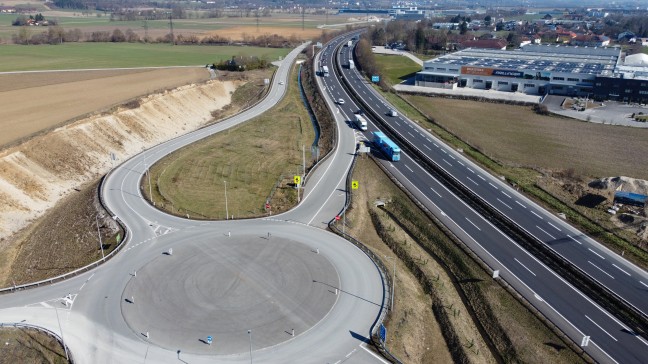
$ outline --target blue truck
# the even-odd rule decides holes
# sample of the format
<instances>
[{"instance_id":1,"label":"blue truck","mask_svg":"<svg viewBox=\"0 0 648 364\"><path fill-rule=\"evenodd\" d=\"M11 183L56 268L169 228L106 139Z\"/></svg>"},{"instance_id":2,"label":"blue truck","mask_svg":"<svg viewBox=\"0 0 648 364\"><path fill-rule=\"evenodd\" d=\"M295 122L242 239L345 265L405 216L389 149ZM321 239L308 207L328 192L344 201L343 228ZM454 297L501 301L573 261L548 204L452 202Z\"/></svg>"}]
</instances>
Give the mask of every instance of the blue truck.
<instances>
[{"instance_id":1,"label":"blue truck","mask_svg":"<svg viewBox=\"0 0 648 364\"><path fill-rule=\"evenodd\" d=\"M382 132L378 131L373 133L373 143L381 152L387 156L390 161L399 161L401 149Z\"/></svg>"}]
</instances>

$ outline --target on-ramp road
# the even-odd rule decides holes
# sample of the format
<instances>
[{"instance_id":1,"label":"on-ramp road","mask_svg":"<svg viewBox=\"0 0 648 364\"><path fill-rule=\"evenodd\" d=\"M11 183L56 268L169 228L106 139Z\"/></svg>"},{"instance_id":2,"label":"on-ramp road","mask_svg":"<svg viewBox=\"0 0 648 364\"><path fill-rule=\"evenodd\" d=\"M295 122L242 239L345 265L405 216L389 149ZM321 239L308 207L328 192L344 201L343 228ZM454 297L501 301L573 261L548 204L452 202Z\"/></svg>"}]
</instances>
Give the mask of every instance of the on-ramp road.
<instances>
[{"instance_id":1,"label":"on-ramp road","mask_svg":"<svg viewBox=\"0 0 648 364\"><path fill-rule=\"evenodd\" d=\"M77 363L176 363L246 363L250 361L268 363L361 363L382 361L368 350L365 342L371 326L380 315L385 298L385 289L380 271L368 257L353 245L320 227L340 211L346 197L340 192L355 146L355 134L338 126L338 149L310 176L301 205L290 212L262 219L209 222L184 219L162 213L144 200L138 185L147 167L172 151L257 116L274 105L283 97L289 72L292 62L307 44L292 51L278 69L269 95L252 109L219 123L158 145L128 160L111 172L103 184L101 193L107 207L129 229L129 238L121 252L98 268L65 281L0 297L0 323L23 322L41 326L61 335ZM212 336L211 346L206 336Z\"/></svg>"}]
</instances>

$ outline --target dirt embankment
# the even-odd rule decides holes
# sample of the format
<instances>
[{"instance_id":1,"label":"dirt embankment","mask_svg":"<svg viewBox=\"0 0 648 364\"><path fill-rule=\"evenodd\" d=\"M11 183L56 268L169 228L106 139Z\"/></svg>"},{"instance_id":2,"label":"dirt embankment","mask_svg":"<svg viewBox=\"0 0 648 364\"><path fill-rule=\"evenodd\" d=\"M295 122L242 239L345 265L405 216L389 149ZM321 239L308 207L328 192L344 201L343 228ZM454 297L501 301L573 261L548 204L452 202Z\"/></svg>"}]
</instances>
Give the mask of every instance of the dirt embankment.
<instances>
[{"instance_id":1,"label":"dirt embankment","mask_svg":"<svg viewBox=\"0 0 648 364\"><path fill-rule=\"evenodd\" d=\"M5 242L7 237L27 225L76 188L96 179L111 168L110 153L114 153L119 163L144 149L174 137L196 129L210 121L212 111L222 108L230 102L232 93L241 82L223 81L211 81L204 84L183 86L170 91L152 95L133 101L111 113L89 117L59 128L51 132L0 152L0 242Z\"/></svg>"}]
</instances>

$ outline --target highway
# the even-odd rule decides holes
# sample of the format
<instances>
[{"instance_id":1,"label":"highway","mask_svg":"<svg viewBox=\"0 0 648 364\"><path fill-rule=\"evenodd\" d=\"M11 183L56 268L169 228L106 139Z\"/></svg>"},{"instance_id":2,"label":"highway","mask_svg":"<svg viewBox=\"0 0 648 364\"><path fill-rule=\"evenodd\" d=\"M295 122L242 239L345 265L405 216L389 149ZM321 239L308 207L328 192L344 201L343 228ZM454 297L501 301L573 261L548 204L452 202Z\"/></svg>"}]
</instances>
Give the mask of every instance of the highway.
<instances>
[{"instance_id":1,"label":"highway","mask_svg":"<svg viewBox=\"0 0 648 364\"><path fill-rule=\"evenodd\" d=\"M346 199L345 178L355 150L356 134L344 126L344 120L338 115L338 147L308 178L302 201L296 208L284 214L258 219L215 221L197 221L168 215L151 206L142 196L140 183L150 165L177 149L251 119L274 106L284 95L290 68L305 44L289 54L275 74L269 95L253 108L216 124L176 138L142 152L112 170L101 185L101 195L108 210L124 224L129 232L125 247L114 257L95 269L58 283L0 296L0 322L7 324L22 322L44 327L62 336L76 363L188 363L245 363L253 361L267 363L375 363L384 361L366 348L370 327L384 314L385 288L382 274L368 257L351 243L321 228L341 211ZM207 341L207 336L213 336L213 343Z\"/></svg>"},{"instance_id":2,"label":"highway","mask_svg":"<svg viewBox=\"0 0 648 364\"><path fill-rule=\"evenodd\" d=\"M598 362L641 363L648 357L648 343L532 256L452 193L412 159L407 153L401 153L401 161L392 163L383 159L381 163L424 205L493 269L500 270L500 276L518 291L534 306L578 344L586 335L592 339L584 349ZM643 312L648 312L648 276L645 272L599 244L523 196L496 177L491 175L414 123L401 115L394 117L387 116L390 106L356 70L343 67L341 76L324 77L327 90L333 99L344 99L345 103L338 106L347 120L352 120L354 112L365 107L355 104L340 83L341 77L348 81L353 92L375 111L392 130L463 184L535 237L546 244L575 265ZM338 58L341 65L348 65L349 47L330 50L323 64L334 70L333 56ZM370 122L368 131L362 134L370 141L372 131L378 130L377 126Z\"/></svg>"}]
</instances>

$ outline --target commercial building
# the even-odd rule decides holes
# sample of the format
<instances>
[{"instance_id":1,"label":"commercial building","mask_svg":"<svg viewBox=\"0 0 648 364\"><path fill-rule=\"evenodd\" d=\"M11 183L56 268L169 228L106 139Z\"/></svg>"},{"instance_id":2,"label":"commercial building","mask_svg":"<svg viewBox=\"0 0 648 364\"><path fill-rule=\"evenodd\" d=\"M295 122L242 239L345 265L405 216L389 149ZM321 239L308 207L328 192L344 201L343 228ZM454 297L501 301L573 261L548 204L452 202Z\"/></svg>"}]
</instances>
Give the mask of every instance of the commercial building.
<instances>
[{"instance_id":1,"label":"commercial building","mask_svg":"<svg viewBox=\"0 0 648 364\"><path fill-rule=\"evenodd\" d=\"M610 75L602 75L595 78L593 97L602 100L612 100L633 102L648 103L648 55L644 54L635 54L626 57L624 62L616 67L614 72Z\"/></svg>"},{"instance_id":2,"label":"commercial building","mask_svg":"<svg viewBox=\"0 0 648 364\"><path fill-rule=\"evenodd\" d=\"M530 44L514 51L470 48L424 62L424 69L416 74L416 85L452 89L459 87L515 92L540 95L551 94L581 96L593 94L597 77L613 77L620 58L620 48L602 48L537 45Z\"/></svg>"}]
</instances>

